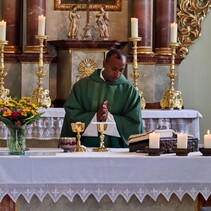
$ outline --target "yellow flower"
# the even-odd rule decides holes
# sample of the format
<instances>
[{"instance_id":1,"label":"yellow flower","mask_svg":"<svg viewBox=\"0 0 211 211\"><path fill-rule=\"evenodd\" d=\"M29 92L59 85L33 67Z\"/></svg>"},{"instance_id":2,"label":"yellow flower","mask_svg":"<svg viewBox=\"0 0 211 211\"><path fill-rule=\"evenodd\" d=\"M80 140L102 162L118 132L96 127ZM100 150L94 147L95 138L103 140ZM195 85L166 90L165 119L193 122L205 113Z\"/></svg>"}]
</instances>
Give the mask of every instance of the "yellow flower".
<instances>
[{"instance_id":1,"label":"yellow flower","mask_svg":"<svg viewBox=\"0 0 211 211\"><path fill-rule=\"evenodd\" d=\"M27 116L27 111L26 110L22 110L21 113L22 116Z\"/></svg>"},{"instance_id":2,"label":"yellow flower","mask_svg":"<svg viewBox=\"0 0 211 211\"><path fill-rule=\"evenodd\" d=\"M8 117L11 116L11 110L7 109L5 111L4 109L3 115L4 117Z\"/></svg>"}]
</instances>

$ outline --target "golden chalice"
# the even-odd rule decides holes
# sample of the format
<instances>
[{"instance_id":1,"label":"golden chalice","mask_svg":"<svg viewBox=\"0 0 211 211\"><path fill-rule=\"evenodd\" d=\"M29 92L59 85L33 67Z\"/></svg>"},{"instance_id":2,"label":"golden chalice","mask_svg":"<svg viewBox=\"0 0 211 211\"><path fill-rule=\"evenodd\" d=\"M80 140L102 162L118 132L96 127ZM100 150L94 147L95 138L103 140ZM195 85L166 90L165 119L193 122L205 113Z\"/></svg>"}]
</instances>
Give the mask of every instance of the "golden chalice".
<instances>
[{"instance_id":1,"label":"golden chalice","mask_svg":"<svg viewBox=\"0 0 211 211\"><path fill-rule=\"evenodd\" d=\"M105 146L104 143L104 139L105 137L104 132L107 128L107 126L108 124L101 122L103 123L97 123L97 127L98 131L100 134L100 146L97 148L93 149L93 151L98 152L106 152L108 151Z\"/></svg>"},{"instance_id":2,"label":"golden chalice","mask_svg":"<svg viewBox=\"0 0 211 211\"><path fill-rule=\"evenodd\" d=\"M81 136L81 134L80 133L84 131L85 127L85 123L79 122L75 122L77 123L71 123L71 127L73 132L77 133L76 137L77 139L77 144L73 151L74 152L85 152L88 150L83 146L81 146L81 140L80 142Z\"/></svg>"}]
</instances>

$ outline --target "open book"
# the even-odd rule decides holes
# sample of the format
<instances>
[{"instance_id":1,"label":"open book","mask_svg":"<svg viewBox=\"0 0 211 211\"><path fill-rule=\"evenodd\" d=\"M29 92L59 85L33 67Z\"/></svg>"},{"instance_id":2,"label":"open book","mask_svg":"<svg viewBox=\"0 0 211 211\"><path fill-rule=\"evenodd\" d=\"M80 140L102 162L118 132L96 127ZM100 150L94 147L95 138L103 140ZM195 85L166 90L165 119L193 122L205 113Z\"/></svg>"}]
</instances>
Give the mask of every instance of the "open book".
<instances>
[{"instance_id":1,"label":"open book","mask_svg":"<svg viewBox=\"0 0 211 211\"><path fill-rule=\"evenodd\" d=\"M149 140L149 134L154 132L156 133L160 133L160 138L165 138L176 137L176 134L174 130L172 129L164 129L162 130L153 130L146 133L132 135L128 138L128 142L129 144L132 143L138 142L140 141Z\"/></svg>"}]
</instances>

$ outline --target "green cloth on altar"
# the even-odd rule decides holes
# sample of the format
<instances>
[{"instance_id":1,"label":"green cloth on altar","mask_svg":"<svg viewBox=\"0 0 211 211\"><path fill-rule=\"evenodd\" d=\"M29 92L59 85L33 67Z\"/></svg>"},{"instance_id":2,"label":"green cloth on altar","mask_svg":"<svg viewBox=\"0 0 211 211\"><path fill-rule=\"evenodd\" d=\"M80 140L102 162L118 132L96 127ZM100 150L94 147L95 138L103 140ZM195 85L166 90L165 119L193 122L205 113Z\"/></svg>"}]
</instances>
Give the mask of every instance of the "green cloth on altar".
<instances>
[{"instance_id":1,"label":"green cloth on altar","mask_svg":"<svg viewBox=\"0 0 211 211\"><path fill-rule=\"evenodd\" d=\"M140 97L138 92L132 83L128 82L128 81L123 74L116 81L110 82L111 81L106 82L100 77L100 73L101 69L98 69L88 77L84 78L80 80L74 84L69 98L65 101L64 107L66 112L62 129L61 134L62 137L71 137L76 135L71 128L71 122L81 122L85 123L85 128L89 125L95 114L104 101L107 100L108 102L108 108L109 112L113 115L117 128L121 138L114 137L108 136L105 137L105 145L107 142L107 147L128 147L127 141L129 136L132 134L138 134L143 132ZM99 146L100 141L100 137L83 137L82 135L81 142L82 144L88 147Z\"/></svg>"}]
</instances>

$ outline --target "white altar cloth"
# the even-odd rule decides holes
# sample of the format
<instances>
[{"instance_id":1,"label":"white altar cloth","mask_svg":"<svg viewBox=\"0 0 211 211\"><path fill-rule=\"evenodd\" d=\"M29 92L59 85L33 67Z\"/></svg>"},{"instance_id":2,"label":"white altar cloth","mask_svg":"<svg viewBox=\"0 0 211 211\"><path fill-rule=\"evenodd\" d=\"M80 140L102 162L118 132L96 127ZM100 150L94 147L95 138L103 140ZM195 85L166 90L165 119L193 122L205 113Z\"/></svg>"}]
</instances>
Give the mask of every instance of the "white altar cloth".
<instances>
[{"instance_id":1,"label":"white altar cloth","mask_svg":"<svg viewBox=\"0 0 211 211\"><path fill-rule=\"evenodd\" d=\"M200 137L199 118L203 116L198 111L190 109L174 110L164 110L147 109L143 110L142 109L143 127L146 132L150 131L154 129L163 129L170 128L178 132L184 132L190 134L199 139ZM32 124L27 127L26 132L26 139L39 139L43 140L58 139L60 136L64 116L65 112L63 108L48 108L43 110L44 113L41 118ZM6 139L7 135L7 130L5 125L0 121L0 139Z\"/></svg>"},{"instance_id":2,"label":"white altar cloth","mask_svg":"<svg viewBox=\"0 0 211 211\"><path fill-rule=\"evenodd\" d=\"M189 153L188 157L180 157L173 154L169 154L153 157L146 154L138 153L129 153L127 149L113 149L108 152L102 152L64 153L59 149L32 149L26 152L26 156L10 156L6 155L7 151L0 147L0 201L7 193L15 202L21 194L29 203L33 195L36 195L41 202L48 193L54 202L58 201L61 196L66 196L68 200L73 201L73 198L78 194L84 202L92 194L98 202L106 195L114 202L120 194L128 202L134 194L141 203L147 195L156 200L161 193L168 201L173 193L177 195L181 201L185 193L188 194L194 201L200 192L206 200L211 195L211 157L203 157L200 152Z\"/></svg>"}]
</instances>

